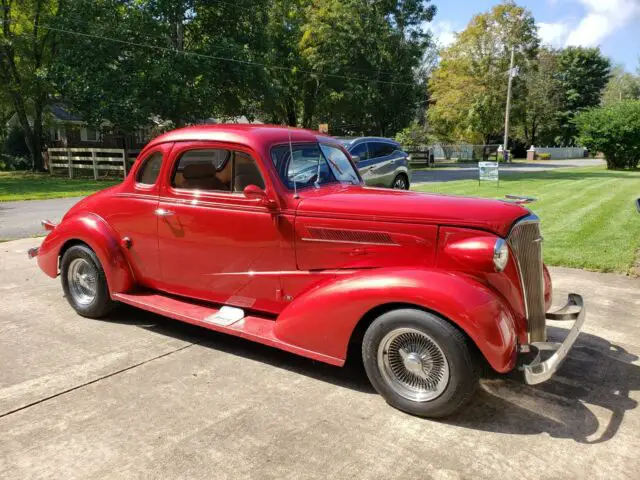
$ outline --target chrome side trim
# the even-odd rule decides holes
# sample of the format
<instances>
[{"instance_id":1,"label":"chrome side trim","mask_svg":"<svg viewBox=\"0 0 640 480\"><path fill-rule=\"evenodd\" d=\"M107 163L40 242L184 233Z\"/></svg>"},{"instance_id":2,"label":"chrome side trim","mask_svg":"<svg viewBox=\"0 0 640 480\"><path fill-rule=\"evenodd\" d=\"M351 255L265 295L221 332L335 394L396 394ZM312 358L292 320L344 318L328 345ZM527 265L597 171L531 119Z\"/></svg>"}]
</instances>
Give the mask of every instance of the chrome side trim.
<instances>
[{"instance_id":1,"label":"chrome side trim","mask_svg":"<svg viewBox=\"0 0 640 480\"><path fill-rule=\"evenodd\" d=\"M546 361L541 361L540 354L529 364L523 366L524 376L526 383L532 385L541 383L550 379L560 367L579 335L586 318L586 309L582 298L579 294L570 293L566 306L555 312L551 312L547 314L547 319L558 319L575 322L565 339L563 343L543 342L535 342L530 345L535 347L540 351L555 351Z\"/></svg>"}]
</instances>

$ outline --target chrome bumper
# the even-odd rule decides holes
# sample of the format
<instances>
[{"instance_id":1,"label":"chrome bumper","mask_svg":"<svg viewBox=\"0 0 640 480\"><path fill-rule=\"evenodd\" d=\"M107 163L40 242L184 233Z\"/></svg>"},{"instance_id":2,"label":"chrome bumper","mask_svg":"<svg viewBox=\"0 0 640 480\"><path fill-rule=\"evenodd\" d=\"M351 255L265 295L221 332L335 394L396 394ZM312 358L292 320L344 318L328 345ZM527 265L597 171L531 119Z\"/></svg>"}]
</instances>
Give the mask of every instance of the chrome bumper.
<instances>
[{"instance_id":1,"label":"chrome bumper","mask_svg":"<svg viewBox=\"0 0 640 480\"><path fill-rule=\"evenodd\" d=\"M586 315L586 311L582 297L579 294L568 294L568 300L566 305L557 311L551 312L547 312L546 318L550 320L569 321L575 321L563 343L549 342L533 342L530 346L538 349L538 355L530 364L526 364L522 366L526 383L531 384L539 384L551 378L559 368L576 340L584 323ZM541 351L552 351L554 352L547 360L541 361Z\"/></svg>"}]
</instances>

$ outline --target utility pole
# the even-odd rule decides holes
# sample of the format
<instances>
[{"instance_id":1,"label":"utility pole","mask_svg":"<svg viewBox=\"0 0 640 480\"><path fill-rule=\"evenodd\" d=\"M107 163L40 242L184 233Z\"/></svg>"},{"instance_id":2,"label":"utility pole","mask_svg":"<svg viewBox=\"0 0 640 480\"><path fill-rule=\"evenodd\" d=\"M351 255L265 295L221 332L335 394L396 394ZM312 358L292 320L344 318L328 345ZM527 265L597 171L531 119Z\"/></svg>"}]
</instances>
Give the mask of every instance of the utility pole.
<instances>
[{"instance_id":1,"label":"utility pole","mask_svg":"<svg viewBox=\"0 0 640 480\"><path fill-rule=\"evenodd\" d=\"M508 143L509 121L511 98L512 85L512 81L514 74L514 56L515 48L513 45L511 49L510 65L508 73L508 85L506 106L505 117L504 138L503 145L503 151L504 161L507 162L509 157L508 150Z\"/></svg>"}]
</instances>

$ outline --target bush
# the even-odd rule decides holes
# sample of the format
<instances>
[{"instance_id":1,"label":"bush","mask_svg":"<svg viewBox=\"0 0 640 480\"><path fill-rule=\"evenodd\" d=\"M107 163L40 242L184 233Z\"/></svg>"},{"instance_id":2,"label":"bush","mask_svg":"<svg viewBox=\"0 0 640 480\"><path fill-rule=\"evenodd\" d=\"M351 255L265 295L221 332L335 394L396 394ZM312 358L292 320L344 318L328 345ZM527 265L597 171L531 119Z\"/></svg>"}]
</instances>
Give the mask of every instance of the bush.
<instances>
[{"instance_id":1,"label":"bush","mask_svg":"<svg viewBox=\"0 0 640 480\"><path fill-rule=\"evenodd\" d=\"M624 168L636 168L640 161L640 101L625 101L607 106L595 108L582 112L576 116L575 123L579 131L578 141L593 153L600 152L604 154L609 169Z\"/></svg>"},{"instance_id":2,"label":"bush","mask_svg":"<svg viewBox=\"0 0 640 480\"><path fill-rule=\"evenodd\" d=\"M538 159L543 160L548 160L551 158L551 154L549 153L542 153L537 155Z\"/></svg>"},{"instance_id":3,"label":"bush","mask_svg":"<svg viewBox=\"0 0 640 480\"><path fill-rule=\"evenodd\" d=\"M29 157L21 156L13 156L4 154L0 154L0 171L13 171L20 170L22 171L26 170L30 170L32 166L31 161Z\"/></svg>"}]
</instances>

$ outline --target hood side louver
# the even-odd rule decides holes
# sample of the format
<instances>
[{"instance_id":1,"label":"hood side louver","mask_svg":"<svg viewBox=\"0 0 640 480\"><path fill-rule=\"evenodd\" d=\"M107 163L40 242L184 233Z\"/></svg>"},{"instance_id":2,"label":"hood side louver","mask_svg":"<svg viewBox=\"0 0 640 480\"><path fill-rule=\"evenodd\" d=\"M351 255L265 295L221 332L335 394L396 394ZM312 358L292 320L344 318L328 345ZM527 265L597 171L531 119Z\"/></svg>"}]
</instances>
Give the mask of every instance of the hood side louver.
<instances>
[{"instance_id":1,"label":"hood side louver","mask_svg":"<svg viewBox=\"0 0 640 480\"><path fill-rule=\"evenodd\" d=\"M307 227L308 236L305 240L315 241L336 242L384 245L397 245L390 234L385 232L366 231L354 230L334 229L315 227Z\"/></svg>"}]
</instances>

